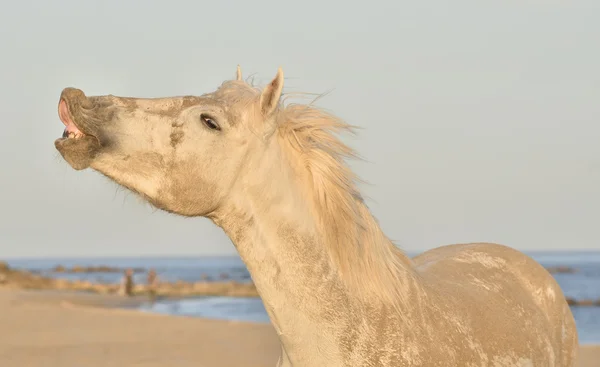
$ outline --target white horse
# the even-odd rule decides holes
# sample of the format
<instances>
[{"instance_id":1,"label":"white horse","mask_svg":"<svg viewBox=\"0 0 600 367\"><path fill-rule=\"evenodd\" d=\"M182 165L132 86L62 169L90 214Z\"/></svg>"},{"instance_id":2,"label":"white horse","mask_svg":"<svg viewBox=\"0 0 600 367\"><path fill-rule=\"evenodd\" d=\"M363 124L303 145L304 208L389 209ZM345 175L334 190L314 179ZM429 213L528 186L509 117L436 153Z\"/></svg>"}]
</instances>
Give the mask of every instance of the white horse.
<instances>
[{"instance_id":1,"label":"white horse","mask_svg":"<svg viewBox=\"0 0 600 367\"><path fill-rule=\"evenodd\" d=\"M477 243L443 246L409 259L386 237L363 201L344 159L354 153L333 134L351 128L343 121L311 105L283 105L280 100L284 80L282 69L264 89L256 89L242 80L239 68L236 80L226 81L216 91L200 96L143 99L108 96L86 97L80 89L64 89L59 102L59 115L66 127L62 138L55 142L56 148L75 170L91 167L138 194L158 208L184 216L205 216L226 231L248 268L281 341L280 366L310 367L363 366L574 366L579 342L574 320L559 285L545 269L525 254L501 245Z\"/></svg>"}]
</instances>

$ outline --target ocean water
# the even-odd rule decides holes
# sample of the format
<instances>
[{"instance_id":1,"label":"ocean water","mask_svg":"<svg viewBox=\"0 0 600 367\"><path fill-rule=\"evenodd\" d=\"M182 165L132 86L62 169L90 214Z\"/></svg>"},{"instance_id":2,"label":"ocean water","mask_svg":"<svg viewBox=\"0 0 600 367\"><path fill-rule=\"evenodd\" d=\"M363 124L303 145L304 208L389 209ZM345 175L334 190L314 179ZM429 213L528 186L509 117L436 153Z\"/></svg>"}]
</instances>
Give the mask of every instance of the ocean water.
<instances>
[{"instance_id":1,"label":"ocean water","mask_svg":"<svg viewBox=\"0 0 600 367\"><path fill-rule=\"evenodd\" d=\"M208 281L235 280L239 282L251 282L250 274L239 257L230 257L188 257L182 258L174 257L152 258L74 258L52 259L16 259L7 261L10 266L38 272L43 275L58 278L89 280L93 282L116 283L120 281L121 273L89 273L77 274L53 273L51 269L58 265L69 267L77 265L86 266L96 266L103 265L122 268L127 267L154 268L162 281L198 281L204 278ZM210 297L197 297L188 299L170 300L162 300L152 303L145 303L140 306L141 312L150 312L220 319L268 323L269 319L260 298ZM528 254L545 266L567 266L578 270L574 273L563 273L554 275L566 296L578 299L600 299L600 251L596 252L529 252ZM572 310L577 324L581 344L600 344L600 307L585 307L573 306ZM135 282L144 283L146 275L142 273L134 275ZM409 252L410 257L417 254Z\"/></svg>"}]
</instances>

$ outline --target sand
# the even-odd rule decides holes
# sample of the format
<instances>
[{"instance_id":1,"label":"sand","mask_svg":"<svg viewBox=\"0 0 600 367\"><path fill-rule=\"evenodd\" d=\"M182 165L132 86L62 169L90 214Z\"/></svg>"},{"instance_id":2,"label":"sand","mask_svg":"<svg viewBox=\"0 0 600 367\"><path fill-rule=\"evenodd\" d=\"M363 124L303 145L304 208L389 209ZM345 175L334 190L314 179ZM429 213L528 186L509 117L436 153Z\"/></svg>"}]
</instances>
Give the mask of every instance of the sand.
<instances>
[{"instance_id":1,"label":"sand","mask_svg":"<svg viewBox=\"0 0 600 367\"><path fill-rule=\"evenodd\" d=\"M275 367L279 352L279 344L274 331L270 325L151 314L132 310L116 309L112 307L123 305L123 299L119 297L55 292L0 290L0 367L26 367L30 366L51 367L99 367L103 366L128 367L188 367ZM581 348L580 367L600 367L600 346L586 346ZM125 302L133 307L140 300L132 299Z\"/></svg>"}]
</instances>

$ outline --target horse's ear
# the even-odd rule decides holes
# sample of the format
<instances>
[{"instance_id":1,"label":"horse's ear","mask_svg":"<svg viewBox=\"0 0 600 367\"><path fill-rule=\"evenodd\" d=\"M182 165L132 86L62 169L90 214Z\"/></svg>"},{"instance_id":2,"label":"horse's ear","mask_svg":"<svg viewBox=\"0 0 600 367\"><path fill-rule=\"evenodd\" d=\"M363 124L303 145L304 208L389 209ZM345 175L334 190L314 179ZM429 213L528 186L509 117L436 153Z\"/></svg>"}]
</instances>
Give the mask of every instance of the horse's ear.
<instances>
[{"instance_id":1,"label":"horse's ear","mask_svg":"<svg viewBox=\"0 0 600 367\"><path fill-rule=\"evenodd\" d=\"M236 80L241 81L242 79L242 73L240 65L237 65L236 78Z\"/></svg>"},{"instance_id":2,"label":"horse's ear","mask_svg":"<svg viewBox=\"0 0 600 367\"><path fill-rule=\"evenodd\" d=\"M274 112L278 105L281 95L283 87L284 78L282 69L280 67L277 72L277 74L275 77L263 90L260 97L260 108L263 116L268 117Z\"/></svg>"}]
</instances>

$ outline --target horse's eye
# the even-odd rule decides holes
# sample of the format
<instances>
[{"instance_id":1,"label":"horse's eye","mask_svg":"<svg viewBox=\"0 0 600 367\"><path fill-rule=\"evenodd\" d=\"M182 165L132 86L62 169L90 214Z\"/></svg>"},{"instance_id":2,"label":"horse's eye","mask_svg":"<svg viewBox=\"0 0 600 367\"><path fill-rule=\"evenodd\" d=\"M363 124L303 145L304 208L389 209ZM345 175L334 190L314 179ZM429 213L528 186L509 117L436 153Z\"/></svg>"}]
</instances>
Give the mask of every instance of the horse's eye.
<instances>
[{"instance_id":1,"label":"horse's eye","mask_svg":"<svg viewBox=\"0 0 600 367\"><path fill-rule=\"evenodd\" d=\"M210 129L215 130L221 130L220 126L217 123L214 119L207 115L203 114L200 117L202 123Z\"/></svg>"}]
</instances>

